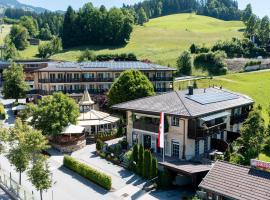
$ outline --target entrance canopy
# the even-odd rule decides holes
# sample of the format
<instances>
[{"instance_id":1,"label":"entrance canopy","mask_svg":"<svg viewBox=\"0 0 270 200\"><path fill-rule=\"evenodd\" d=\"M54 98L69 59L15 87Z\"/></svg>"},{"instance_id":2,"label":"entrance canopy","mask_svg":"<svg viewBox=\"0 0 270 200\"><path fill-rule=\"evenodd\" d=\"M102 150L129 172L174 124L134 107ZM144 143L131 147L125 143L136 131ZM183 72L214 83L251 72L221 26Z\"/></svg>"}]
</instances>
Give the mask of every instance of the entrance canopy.
<instances>
[{"instance_id":1,"label":"entrance canopy","mask_svg":"<svg viewBox=\"0 0 270 200\"><path fill-rule=\"evenodd\" d=\"M176 161L168 162L164 161L166 162L159 162L159 164L174 171L185 174L190 175L199 173L203 172L207 172L212 168L212 164L202 164L193 162L183 161Z\"/></svg>"}]
</instances>

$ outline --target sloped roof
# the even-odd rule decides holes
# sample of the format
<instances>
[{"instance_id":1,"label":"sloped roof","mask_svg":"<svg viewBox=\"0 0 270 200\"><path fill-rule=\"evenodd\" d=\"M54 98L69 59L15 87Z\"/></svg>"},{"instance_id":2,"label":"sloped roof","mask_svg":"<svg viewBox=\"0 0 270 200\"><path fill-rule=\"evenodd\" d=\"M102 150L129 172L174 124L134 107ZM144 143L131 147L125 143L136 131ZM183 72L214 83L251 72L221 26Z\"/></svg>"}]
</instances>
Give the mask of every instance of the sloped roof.
<instances>
[{"instance_id":1,"label":"sloped roof","mask_svg":"<svg viewBox=\"0 0 270 200\"><path fill-rule=\"evenodd\" d=\"M84 105L86 106L89 105L93 105L94 103L94 102L91 98L87 90L85 90L83 95L79 103L79 105L85 106Z\"/></svg>"},{"instance_id":2,"label":"sloped roof","mask_svg":"<svg viewBox=\"0 0 270 200\"><path fill-rule=\"evenodd\" d=\"M231 199L244 200L270 200L270 173L260 170L252 168L242 166L228 163L227 162L217 161L214 166L209 172L200 184L199 188L211 191L220 195L227 197Z\"/></svg>"},{"instance_id":3,"label":"sloped roof","mask_svg":"<svg viewBox=\"0 0 270 200\"><path fill-rule=\"evenodd\" d=\"M138 61L103 61L101 62L98 61L94 62L84 62L80 63L74 62L50 62L48 63L48 67L36 70L37 71L89 71L123 71L131 69L139 70L144 71L151 71L155 70L170 71L174 71L177 69L150 63L146 63Z\"/></svg>"},{"instance_id":4,"label":"sloped roof","mask_svg":"<svg viewBox=\"0 0 270 200\"><path fill-rule=\"evenodd\" d=\"M200 97L198 95L202 95L202 97L207 97L207 95L224 95L231 94L235 96L235 98L221 101L214 102L206 104L202 104L194 100L190 99L190 95L188 95L188 90L176 91L170 92L150 97L143 98L119 104L113 106L112 109L124 110L128 110L146 113L147 112L155 114L162 112L166 114L181 116L186 117L194 117L201 116L206 114L213 113L240 106L247 105L255 103L250 97L219 88L208 88L206 89L194 89L194 95L197 95L196 97Z\"/></svg>"}]
</instances>

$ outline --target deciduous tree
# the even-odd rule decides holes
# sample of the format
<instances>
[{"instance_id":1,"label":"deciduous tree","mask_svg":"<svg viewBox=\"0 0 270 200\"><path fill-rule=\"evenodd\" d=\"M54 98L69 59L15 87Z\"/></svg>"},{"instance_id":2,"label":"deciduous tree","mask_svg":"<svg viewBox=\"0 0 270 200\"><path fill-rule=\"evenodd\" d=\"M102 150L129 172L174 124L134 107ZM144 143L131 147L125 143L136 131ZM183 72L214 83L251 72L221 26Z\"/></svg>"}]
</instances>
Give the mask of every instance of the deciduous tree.
<instances>
[{"instance_id":1,"label":"deciduous tree","mask_svg":"<svg viewBox=\"0 0 270 200\"><path fill-rule=\"evenodd\" d=\"M48 163L45 156L41 155L40 155L34 160L32 168L28 171L28 175L29 179L31 182L40 193L40 199L42 200L43 198L43 191L48 189L52 186L51 173L50 174Z\"/></svg>"},{"instance_id":2,"label":"deciduous tree","mask_svg":"<svg viewBox=\"0 0 270 200\"><path fill-rule=\"evenodd\" d=\"M189 51L184 51L180 56L177 61L178 72L183 75L190 75L192 74L193 60L192 56Z\"/></svg>"},{"instance_id":3,"label":"deciduous tree","mask_svg":"<svg viewBox=\"0 0 270 200\"><path fill-rule=\"evenodd\" d=\"M23 67L21 65L14 63L10 67L4 70L3 75L4 80L3 90L2 92L5 98L11 98L16 99L25 97L26 92L28 91L29 87L25 81L25 76L23 71Z\"/></svg>"},{"instance_id":4,"label":"deciduous tree","mask_svg":"<svg viewBox=\"0 0 270 200\"><path fill-rule=\"evenodd\" d=\"M39 101L37 106L32 107L33 117L31 123L34 127L40 130L45 134L54 136L61 133L64 127L66 127L69 123L74 124L76 124L77 119L79 116L79 108L75 101L66 95L61 93L54 93L53 95L49 96L43 97L43 99Z\"/></svg>"},{"instance_id":5,"label":"deciduous tree","mask_svg":"<svg viewBox=\"0 0 270 200\"><path fill-rule=\"evenodd\" d=\"M13 25L11 28L9 36L12 42L15 46L17 49L22 50L26 49L26 48L29 44L28 40L29 34L26 28L20 25Z\"/></svg>"},{"instance_id":6,"label":"deciduous tree","mask_svg":"<svg viewBox=\"0 0 270 200\"><path fill-rule=\"evenodd\" d=\"M155 94L153 85L148 79L148 78L139 71L133 70L129 70L121 73L120 77L114 82L108 94L109 102L110 105L112 105L144 97L151 96Z\"/></svg>"}]
</instances>

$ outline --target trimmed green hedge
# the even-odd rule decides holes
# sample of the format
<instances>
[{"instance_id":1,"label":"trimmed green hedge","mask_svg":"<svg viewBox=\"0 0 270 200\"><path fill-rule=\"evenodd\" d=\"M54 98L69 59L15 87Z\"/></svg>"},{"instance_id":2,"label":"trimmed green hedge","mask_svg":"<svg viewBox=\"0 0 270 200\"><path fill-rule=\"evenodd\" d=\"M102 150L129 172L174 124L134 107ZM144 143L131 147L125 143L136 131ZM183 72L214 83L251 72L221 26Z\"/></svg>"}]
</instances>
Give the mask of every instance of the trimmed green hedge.
<instances>
[{"instance_id":1,"label":"trimmed green hedge","mask_svg":"<svg viewBox=\"0 0 270 200\"><path fill-rule=\"evenodd\" d=\"M78 161L70 156L66 155L64 157L64 166L75 172L76 172L85 178L95 183L108 190L112 189L111 188L112 182L111 177L105 174L94 169L89 166Z\"/></svg>"}]
</instances>

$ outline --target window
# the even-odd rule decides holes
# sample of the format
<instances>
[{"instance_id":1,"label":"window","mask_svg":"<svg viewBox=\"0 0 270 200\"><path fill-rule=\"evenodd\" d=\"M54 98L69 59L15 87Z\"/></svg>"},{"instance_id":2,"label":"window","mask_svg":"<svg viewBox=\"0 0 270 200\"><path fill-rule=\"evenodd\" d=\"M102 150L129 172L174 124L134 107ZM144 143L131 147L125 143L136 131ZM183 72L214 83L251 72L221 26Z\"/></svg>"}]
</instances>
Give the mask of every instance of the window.
<instances>
[{"instance_id":1,"label":"window","mask_svg":"<svg viewBox=\"0 0 270 200\"><path fill-rule=\"evenodd\" d=\"M133 145L138 143L138 134L134 132L132 134L132 143Z\"/></svg>"},{"instance_id":2,"label":"window","mask_svg":"<svg viewBox=\"0 0 270 200\"><path fill-rule=\"evenodd\" d=\"M195 140L195 155L196 157L199 156L199 140Z\"/></svg>"},{"instance_id":3,"label":"window","mask_svg":"<svg viewBox=\"0 0 270 200\"><path fill-rule=\"evenodd\" d=\"M179 127L180 126L179 121L179 117L176 117L172 116L171 119L171 126L175 126Z\"/></svg>"},{"instance_id":4,"label":"window","mask_svg":"<svg viewBox=\"0 0 270 200\"><path fill-rule=\"evenodd\" d=\"M80 85L74 85L74 89L77 90L81 89L80 88Z\"/></svg>"},{"instance_id":5,"label":"window","mask_svg":"<svg viewBox=\"0 0 270 200\"><path fill-rule=\"evenodd\" d=\"M172 141L172 156L178 158L179 158L179 142Z\"/></svg>"},{"instance_id":6,"label":"window","mask_svg":"<svg viewBox=\"0 0 270 200\"><path fill-rule=\"evenodd\" d=\"M74 79L79 79L79 74L77 73L74 74Z\"/></svg>"}]
</instances>

